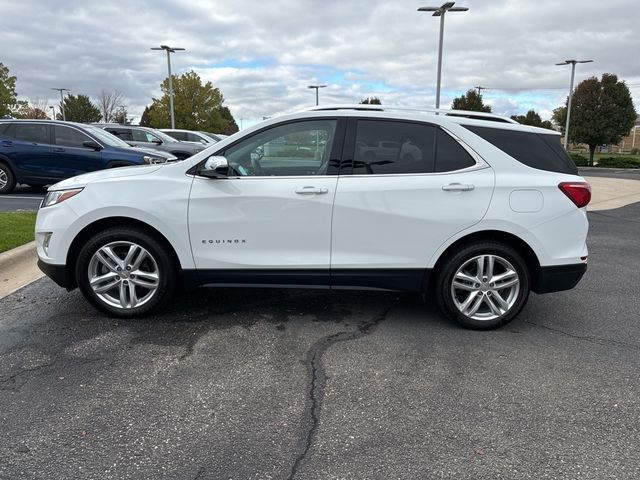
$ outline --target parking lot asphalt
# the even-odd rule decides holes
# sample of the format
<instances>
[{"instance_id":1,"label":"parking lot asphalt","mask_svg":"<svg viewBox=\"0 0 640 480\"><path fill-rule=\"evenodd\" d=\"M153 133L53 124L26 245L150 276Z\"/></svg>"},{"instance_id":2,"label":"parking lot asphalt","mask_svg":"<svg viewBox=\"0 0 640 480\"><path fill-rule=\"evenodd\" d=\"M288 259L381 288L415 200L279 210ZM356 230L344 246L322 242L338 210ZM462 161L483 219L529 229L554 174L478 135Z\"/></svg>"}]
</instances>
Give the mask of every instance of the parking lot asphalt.
<instances>
[{"instance_id":1,"label":"parking lot asphalt","mask_svg":"<svg viewBox=\"0 0 640 480\"><path fill-rule=\"evenodd\" d=\"M45 277L0 301L0 478L161 479L636 479L640 477L637 447L640 443L640 341L639 312L640 203L613 210L590 213L589 271L575 290L540 296L534 295L516 320L500 330L489 332L464 331L447 320L432 306L411 295L375 292L333 292L306 290L204 289L178 297L169 309L154 317L131 321L113 320L92 310L77 291L66 293Z\"/></svg>"},{"instance_id":2,"label":"parking lot asphalt","mask_svg":"<svg viewBox=\"0 0 640 480\"><path fill-rule=\"evenodd\" d=\"M25 185L18 185L14 191L10 194L0 195L0 212L21 211L36 211L40 204L45 193L44 189L40 188L32 188Z\"/></svg>"}]
</instances>

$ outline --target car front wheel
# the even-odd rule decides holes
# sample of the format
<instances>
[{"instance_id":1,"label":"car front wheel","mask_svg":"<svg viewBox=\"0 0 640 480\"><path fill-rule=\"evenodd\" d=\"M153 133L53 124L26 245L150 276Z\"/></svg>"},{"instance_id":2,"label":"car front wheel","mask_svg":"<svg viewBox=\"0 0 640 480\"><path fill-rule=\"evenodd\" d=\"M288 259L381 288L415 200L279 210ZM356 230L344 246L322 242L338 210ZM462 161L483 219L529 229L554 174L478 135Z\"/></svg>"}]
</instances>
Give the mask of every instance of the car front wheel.
<instances>
[{"instance_id":1,"label":"car front wheel","mask_svg":"<svg viewBox=\"0 0 640 480\"><path fill-rule=\"evenodd\" d=\"M494 242L483 242L466 246L448 258L436 280L436 294L439 306L443 312L466 328L485 330L499 327L511 321L525 305L529 294L529 274L525 261L514 249L507 245Z\"/></svg>"},{"instance_id":2,"label":"car front wheel","mask_svg":"<svg viewBox=\"0 0 640 480\"><path fill-rule=\"evenodd\" d=\"M134 228L112 228L99 233L90 239L80 251L76 265L76 276L79 287L85 297L97 308L115 317L130 318L144 315L166 302L173 296L177 275L172 256L163 245L145 232Z\"/></svg>"}]
</instances>

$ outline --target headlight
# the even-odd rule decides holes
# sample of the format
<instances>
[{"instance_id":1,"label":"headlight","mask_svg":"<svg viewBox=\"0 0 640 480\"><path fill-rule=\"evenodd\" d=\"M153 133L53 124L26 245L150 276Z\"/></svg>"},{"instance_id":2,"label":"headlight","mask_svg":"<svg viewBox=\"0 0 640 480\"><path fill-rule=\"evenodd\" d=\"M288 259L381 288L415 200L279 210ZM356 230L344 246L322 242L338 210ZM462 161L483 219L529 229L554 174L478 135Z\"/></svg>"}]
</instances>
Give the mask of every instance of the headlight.
<instances>
[{"instance_id":1,"label":"headlight","mask_svg":"<svg viewBox=\"0 0 640 480\"><path fill-rule=\"evenodd\" d=\"M81 192L84 188L78 188L76 189L51 191L47 193L42 202L41 207L42 208L55 205L60 203L76 195Z\"/></svg>"},{"instance_id":2,"label":"headlight","mask_svg":"<svg viewBox=\"0 0 640 480\"><path fill-rule=\"evenodd\" d=\"M149 156L145 155L143 159L146 164L154 164L165 163L167 159L160 157Z\"/></svg>"}]
</instances>

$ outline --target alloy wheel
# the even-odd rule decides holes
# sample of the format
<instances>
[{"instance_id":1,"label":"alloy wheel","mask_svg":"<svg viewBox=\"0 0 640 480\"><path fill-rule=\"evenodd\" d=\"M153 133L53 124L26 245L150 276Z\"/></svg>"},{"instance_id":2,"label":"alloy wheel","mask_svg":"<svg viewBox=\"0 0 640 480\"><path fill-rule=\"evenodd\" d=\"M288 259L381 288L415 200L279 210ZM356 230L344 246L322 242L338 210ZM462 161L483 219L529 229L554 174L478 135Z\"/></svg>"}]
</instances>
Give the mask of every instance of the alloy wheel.
<instances>
[{"instance_id":1,"label":"alloy wheel","mask_svg":"<svg viewBox=\"0 0 640 480\"><path fill-rule=\"evenodd\" d=\"M117 241L102 246L92 255L88 268L88 277L90 286L98 298L110 306L121 309L130 309L142 306L151 300L158 290L160 283L160 272L156 261L148 250L137 244L129 241Z\"/></svg>"},{"instance_id":2,"label":"alloy wheel","mask_svg":"<svg viewBox=\"0 0 640 480\"><path fill-rule=\"evenodd\" d=\"M450 292L455 306L463 315L473 320L484 321L493 320L504 315L511 310L516 303L520 289L520 279L516 270L510 262L500 256L487 254L476 256L466 261L455 273L451 285Z\"/></svg>"}]
</instances>

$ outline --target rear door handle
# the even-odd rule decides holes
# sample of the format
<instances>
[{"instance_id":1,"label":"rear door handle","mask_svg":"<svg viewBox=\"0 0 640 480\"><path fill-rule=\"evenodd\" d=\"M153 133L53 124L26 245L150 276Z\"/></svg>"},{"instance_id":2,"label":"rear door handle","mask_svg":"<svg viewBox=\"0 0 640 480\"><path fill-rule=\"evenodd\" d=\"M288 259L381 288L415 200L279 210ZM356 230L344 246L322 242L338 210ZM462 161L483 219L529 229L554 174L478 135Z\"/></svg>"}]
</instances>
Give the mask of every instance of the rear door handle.
<instances>
[{"instance_id":1,"label":"rear door handle","mask_svg":"<svg viewBox=\"0 0 640 480\"><path fill-rule=\"evenodd\" d=\"M294 190L296 194L304 195L319 194L324 194L328 193L328 188L323 188L311 186L307 186L299 189Z\"/></svg>"},{"instance_id":2,"label":"rear door handle","mask_svg":"<svg viewBox=\"0 0 640 480\"><path fill-rule=\"evenodd\" d=\"M448 191L470 191L475 189L475 185L470 184L451 183L451 184L443 186L441 190Z\"/></svg>"}]
</instances>

